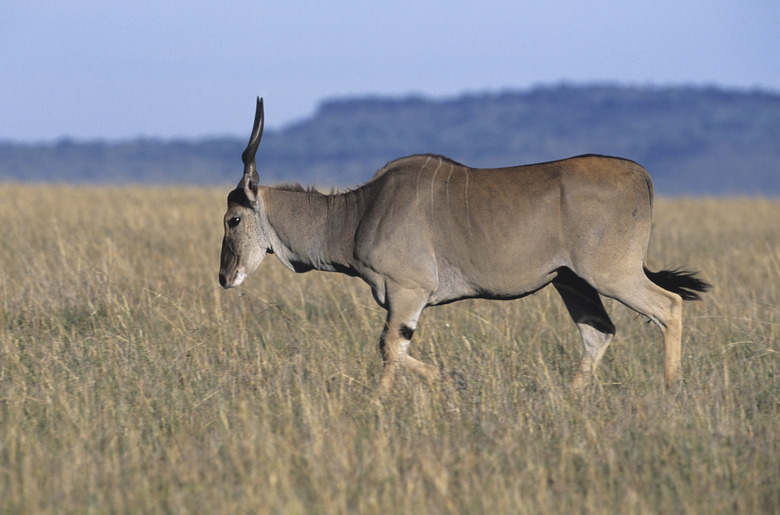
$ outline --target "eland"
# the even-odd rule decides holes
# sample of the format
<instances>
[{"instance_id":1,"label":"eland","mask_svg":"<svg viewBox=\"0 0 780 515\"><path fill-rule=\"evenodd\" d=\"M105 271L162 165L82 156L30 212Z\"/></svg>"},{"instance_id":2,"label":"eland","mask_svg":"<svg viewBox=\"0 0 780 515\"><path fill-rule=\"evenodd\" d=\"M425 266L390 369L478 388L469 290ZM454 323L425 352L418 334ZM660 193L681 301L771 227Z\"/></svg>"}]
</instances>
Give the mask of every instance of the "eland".
<instances>
[{"instance_id":1,"label":"eland","mask_svg":"<svg viewBox=\"0 0 780 515\"><path fill-rule=\"evenodd\" d=\"M370 286L374 299L387 313L379 344L383 365L379 391L390 389L398 368L407 368L432 381L440 377L439 369L409 356L408 349L423 309L468 298L518 299L553 284L580 332L584 352L570 385L575 391L586 387L616 331L599 296L615 299L650 319L662 331L664 346L664 375L667 388L681 381L681 333L683 300L694 300L711 286L693 274L679 269L651 272L645 259L650 234L653 204L653 184L645 169L631 160L597 155L585 155L551 162L494 169L474 169L438 155L415 155L394 160L376 172L370 181L352 190L329 194L294 186L260 186L255 158L264 125L263 101L258 97L252 135L242 156L245 171L237 187L228 194L218 282L225 288L237 287L271 253L295 273L316 270L338 272L361 278Z\"/></svg>"}]
</instances>

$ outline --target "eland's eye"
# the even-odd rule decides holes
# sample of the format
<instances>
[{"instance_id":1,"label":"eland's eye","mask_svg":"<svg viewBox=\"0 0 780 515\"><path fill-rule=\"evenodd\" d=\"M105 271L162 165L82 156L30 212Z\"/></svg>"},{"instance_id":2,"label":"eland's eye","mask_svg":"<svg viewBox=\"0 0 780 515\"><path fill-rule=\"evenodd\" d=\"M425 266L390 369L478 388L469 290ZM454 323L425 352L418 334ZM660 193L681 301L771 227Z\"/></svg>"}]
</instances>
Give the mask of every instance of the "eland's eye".
<instances>
[{"instance_id":1,"label":"eland's eye","mask_svg":"<svg viewBox=\"0 0 780 515\"><path fill-rule=\"evenodd\" d=\"M231 228L235 228L240 223L241 219L240 217L234 216L236 217L231 217L228 221L228 226Z\"/></svg>"}]
</instances>

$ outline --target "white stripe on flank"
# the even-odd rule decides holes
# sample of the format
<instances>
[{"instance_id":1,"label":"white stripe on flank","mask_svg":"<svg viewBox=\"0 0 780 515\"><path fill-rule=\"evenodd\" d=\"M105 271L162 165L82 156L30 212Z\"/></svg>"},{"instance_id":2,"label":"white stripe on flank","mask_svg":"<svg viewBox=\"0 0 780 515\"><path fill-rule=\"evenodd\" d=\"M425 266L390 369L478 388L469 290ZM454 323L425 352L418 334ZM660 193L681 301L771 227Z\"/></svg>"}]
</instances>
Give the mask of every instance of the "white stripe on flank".
<instances>
[{"instance_id":1,"label":"white stripe on flank","mask_svg":"<svg viewBox=\"0 0 780 515\"><path fill-rule=\"evenodd\" d=\"M436 175L442 163L442 161L440 157L436 168L433 173L431 181L431 211L433 215L434 199L434 184Z\"/></svg>"},{"instance_id":2,"label":"white stripe on flank","mask_svg":"<svg viewBox=\"0 0 780 515\"><path fill-rule=\"evenodd\" d=\"M416 205L419 206L419 189L420 179L422 172L425 168L430 160L430 156L428 156L425 163L419 168L416 184Z\"/></svg>"},{"instance_id":3,"label":"white stripe on flank","mask_svg":"<svg viewBox=\"0 0 780 515\"><path fill-rule=\"evenodd\" d=\"M450 163L450 172L447 179L446 186L446 196L447 200L448 212L451 211L450 206L449 185L450 179L454 171L454 167L452 163Z\"/></svg>"},{"instance_id":4,"label":"white stripe on flank","mask_svg":"<svg viewBox=\"0 0 780 515\"><path fill-rule=\"evenodd\" d=\"M473 239L472 227L471 227L469 207L468 194L468 168L464 168L465 178L465 205L468 229L470 238Z\"/></svg>"}]
</instances>

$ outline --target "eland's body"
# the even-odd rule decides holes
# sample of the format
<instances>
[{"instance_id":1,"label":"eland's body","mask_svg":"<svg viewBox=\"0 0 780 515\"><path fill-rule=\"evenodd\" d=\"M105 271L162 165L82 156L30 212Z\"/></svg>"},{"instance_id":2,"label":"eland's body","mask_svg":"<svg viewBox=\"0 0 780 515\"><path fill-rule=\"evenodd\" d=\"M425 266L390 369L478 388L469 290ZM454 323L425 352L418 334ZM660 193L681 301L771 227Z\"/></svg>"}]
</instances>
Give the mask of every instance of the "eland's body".
<instances>
[{"instance_id":1,"label":"eland's body","mask_svg":"<svg viewBox=\"0 0 780 515\"><path fill-rule=\"evenodd\" d=\"M385 365L381 387L388 388L399 365L432 379L438 376L438 370L407 355L407 350L423 308L467 298L516 299L553 284L581 332L584 352L572 385L577 389L586 385L616 331L602 304L599 294L616 299L651 319L663 332L665 351L665 379L669 387L680 379L680 342L683 299L694 299L709 286L685 271L651 272L644 266L653 209L653 186L647 171L633 161L591 154L553 162L497 169L473 169L437 155L414 155L388 163L366 184L346 192L327 195L300 188L258 186L255 157L263 126L262 102L258 101L255 124L244 158L245 173L238 187L229 194L219 280L224 288L236 286L259 265L266 253L272 252L290 269L300 273L311 269L340 272L360 277L370 286L376 302L388 311L380 345Z\"/></svg>"}]
</instances>

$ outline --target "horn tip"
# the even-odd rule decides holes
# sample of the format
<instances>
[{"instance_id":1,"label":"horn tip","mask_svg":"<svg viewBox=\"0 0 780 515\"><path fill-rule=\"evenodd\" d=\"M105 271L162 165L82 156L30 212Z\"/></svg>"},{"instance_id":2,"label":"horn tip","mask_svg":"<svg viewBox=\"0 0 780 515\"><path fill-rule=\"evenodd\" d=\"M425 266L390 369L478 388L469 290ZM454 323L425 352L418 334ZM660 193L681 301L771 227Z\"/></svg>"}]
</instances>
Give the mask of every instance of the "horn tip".
<instances>
[{"instance_id":1,"label":"horn tip","mask_svg":"<svg viewBox=\"0 0 780 515\"><path fill-rule=\"evenodd\" d=\"M262 118L264 115L264 113L263 98L258 96L257 98L256 111L256 116L258 116Z\"/></svg>"}]
</instances>

